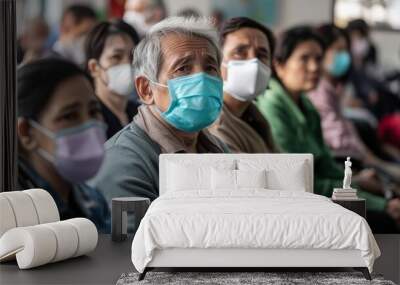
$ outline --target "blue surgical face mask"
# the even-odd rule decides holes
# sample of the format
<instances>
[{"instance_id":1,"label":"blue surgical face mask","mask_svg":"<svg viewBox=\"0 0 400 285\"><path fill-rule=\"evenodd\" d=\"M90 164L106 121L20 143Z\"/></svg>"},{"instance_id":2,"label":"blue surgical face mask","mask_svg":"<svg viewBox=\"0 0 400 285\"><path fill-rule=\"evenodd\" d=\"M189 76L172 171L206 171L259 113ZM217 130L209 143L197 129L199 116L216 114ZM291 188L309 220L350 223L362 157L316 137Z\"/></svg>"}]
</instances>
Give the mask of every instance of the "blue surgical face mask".
<instances>
[{"instance_id":1,"label":"blue surgical face mask","mask_svg":"<svg viewBox=\"0 0 400 285\"><path fill-rule=\"evenodd\" d=\"M351 62L351 58L349 53L346 51L342 51L340 52L336 52L334 56L332 64L328 67L328 72L334 77L339 77L344 75L349 70Z\"/></svg>"},{"instance_id":2,"label":"blue surgical face mask","mask_svg":"<svg viewBox=\"0 0 400 285\"><path fill-rule=\"evenodd\" d=\"M192 75L184 76L169 80L166 85L154 82L154 84L168 88L170 99L170 104L168 108L165 112L160 112L163 119L172 126L179 130L186 132L197 132L211 125L218 117L221 111L223 102L223 83L220 78L203 73L197 73Z\"/></svg>"}]
</instances>

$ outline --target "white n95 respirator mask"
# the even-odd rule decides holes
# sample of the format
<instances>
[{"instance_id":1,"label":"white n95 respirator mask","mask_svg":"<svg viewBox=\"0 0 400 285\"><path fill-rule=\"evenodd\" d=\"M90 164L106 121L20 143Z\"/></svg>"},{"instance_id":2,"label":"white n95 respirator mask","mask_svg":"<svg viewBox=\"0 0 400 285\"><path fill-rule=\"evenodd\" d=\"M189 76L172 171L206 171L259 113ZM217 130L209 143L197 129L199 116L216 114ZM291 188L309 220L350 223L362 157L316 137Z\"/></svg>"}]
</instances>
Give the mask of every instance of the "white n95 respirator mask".
<instances>
[{"instance_id":1,"label":"white n95 respirator mask","mask_svg":"<svg viewBox=\"0 0 400 285\"><path fill-rule=\"evenodd\" d=\"M106 71L108 79L107 86L109 90L121 96L128 96L134 92L133 75L132 68L130 64L122 64L110 67Z\"/></svg>"},{"instance_id":2,"label":"white n95 respirator mask","mask_svg":"<svg viewBox=\"0 0 400 285\"><path fill-rule=\"evenodd\" d=\"M248 60L231 60L223 64L227 69L227 79L224 83L223 88L228 94L240 101L252 101L259 95L266 90L272 72L270 67L266 65L256 58Z\"/></svg>"}]
</instances>

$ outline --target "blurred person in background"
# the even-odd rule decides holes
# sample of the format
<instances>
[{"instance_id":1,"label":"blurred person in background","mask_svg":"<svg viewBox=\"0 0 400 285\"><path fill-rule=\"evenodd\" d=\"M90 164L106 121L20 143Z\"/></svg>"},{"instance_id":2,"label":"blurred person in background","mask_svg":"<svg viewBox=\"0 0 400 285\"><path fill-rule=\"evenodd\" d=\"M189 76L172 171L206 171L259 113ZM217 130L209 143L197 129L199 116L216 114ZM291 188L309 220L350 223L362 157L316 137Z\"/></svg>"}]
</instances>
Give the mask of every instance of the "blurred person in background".
<instances>
[{"instance_id":1,"label":"blurred person in background","mask_svg":"<svg viewBox=\"0 0 400 285\"><path fill-rule=\"evenodd\" d=\"M356 19L349 22L347 26L347 31L349 35L350 39L350 50L353 57L353 63L354 67L358 69L367 68L374 68L378 63L378 54L375 45L370 37L370 29L368 25L364 20L360 19Z\"/></svg>"},{"instance_id":2,"label":"blurred person in background","mask_svg":"<svg viewBox=\"0 0 400 285\"><path fill-rule=\"evenodd\" d=\"M367 23L361 19L357 19L349 22L346 30L350 39L350 47L352 58L353 66L349 79L353 89L353 93L352 97L354 105L366 108L371 111L379 122L384 117L400 110L400 98L393 94L388 86L386 86L383 77L383 73L378 62L378 55L377 50L370 37L370 29Z\"/></svg>"},{"instance_id":3,"label":"blurred person in background","mask_svg":"<svg viewBox=\"0 0 400 285\"><path fill-rule=\"evenodd\" d=\"M223 23L225 19L224 13L220 10L218 9L216 9L212 11L211 16L214 27L219 31L220 30Z\"/></svg>"},{"instance_id":4,"label":"blurred person in background","mask_svg":"<svg viewBox=\"0 0 400 285\"><path fill-rule=\"evenodd\" d=\"M346 157L351 156L354 168L362 169L366 167L373 167L386 180L397 183L400 183L400 165L393 163L387 162L377 156L363 143L351 121L344 117L341 104L344 89L351 67L351 61L349 41L344 31L331 24L327 24L318 28L318 32L325 45L325 51L324 58L322 62L322 77L316 89L308 93L309 97L321 116L321 123L324 139L338 162L344 161Z\"/></svg>"},{"instance_id":5,"label":"blurred person in background","mask_svg":"<svg viewBox=\"0 0 400 285\"><path fill-rule=\"evenodd\" d=\"M51 53L47 56L52 57L61 57L71 61L82 67L84 64L85 59L84 46L85 39L87 35L97 22L97 15L91 7L84 5L77 5L79 4L70 6L64 11L60 22L59 37L53 46Z\"/></svg>"},{"instance_id":6,"label":"blurred person in background","mask_svg":"<svg viewBox=\"0 0 400 285\"><path fill-rule=\"evenodd\" d=\"M94 79L96 96L99 98L104 119L107 126L107 137L110 138L117 132L130 122L137 111L139 105L138 101L129 100L130 96L135 92L134 79L131 63L133 59L133 53L134 49L139 42L139 37L136 31L128 24L121 20L110 22L102 22L96 25L88 35L85 43L86 63L86 68Z\"/></svg>"},{"instance_id":7,"label":"blurred person in background","mask_svg":"<svg viewBox=\"0 0 400 285\"><path fill-rule=\"evenodd\" d=\"M315 89L321 76L324 50L324 44L320 37L308 25L289 29L278 38L274 58L274 78L270 80L269 88L264 95L257 97L257 105L270 124L275 141L282 151L290 153L310 153L314 155L314 190L316 194L324 195L330 197L334 188L342 187L343 180L343 169L336 163L324 141L321 126L320 117L317 111L305 93ZM358 196L365 198L367 202L367 218L374 232L399 232L400 216L400 199L396 198L388 201L382 197L383 188L375 180L369 171L362 171L353 176L353 187L358 188Z\"/></svg>"},{"instance_id":8,"label":"blurred person in background","mask_svg":"<svg viewBox=\"0 0 400 285\"><path fill-rule=\"evenodd\" d=\"M272 72L272 58L275 42L273 34L267 27L251 19L244 17L238 17L227 20L222 26L220 33L220 42L223 58L221 68L221 73L224 80L224 105L220 116L214 124L209 128L210 132L224 141L233 152L254 153L261 153L278 152L272 137L270 126L253 102L256 97L265 92Z\"/></svg>"},{"instance_id":9,"label":"blurred person in background","mask_svg":"<svg viewBox=\"0 0 400 285\"><path fill-rule=\"evenodd\" d=\"M201 16L200 12L195 9L191 8L186 8L178 12L177 16L182 17L201 17Z\"/></svg>"},{"instance_id":10,"label":"blurred person in background","mask_svg":"<svg viewBox=\"0 0 400 285\"><path fill-rule=\"evenodd\" d=\"M45 20L41 17L37 17L29 20L24 24L24 28L22 33L18 41L20 49L20 53L18 56L18 63L24 64L43 57L47 53L46 44L49 34L49 28Z\"/></svg>"},{"instance_id":11,"label":"blurred person in background","mask_svg":"<svg viewBox=\"0 0 400 285\"><path fill-rule=\"evenodd\" d=\"M73 63L60 59L50 59L39 60L24 65L17 71L18 97L18 112L17 129L19 149L18 166L18 188L22 190L32 188L43 188L51 194L56 203L62 220L77 217L85 217L93 221L100 232L110 232L110 215L107 203L102 195L95 189L87 185L85 181L94 176L101 166L104 156L105 129L99 104L94 94L93 85L90 76Z\"/></svg>"},{"instance_id":12,"label":"blurred person in background","mask_svg":"<svg viewBox=\"0 0 400 285\"><path fill-rule=\"evenodd\" d=\"M129 24L139 33L140 37L144 37L148 30L155 24L163 20L166 16L166 8L164 4L163 0L127 0L125 6L125 10L123 20Z\"/></svg>"},{"instance_id":13,"label":"blurred person in background","mask_svg":"<svg viewBox=\"0 0 400 285\"><path fill-rule=\"evenodd\" d=\"M109 0L108 11L108 17L106 17L110 20L121 19L123 16L125 9L125 4L126 0Z\"/></svg>"},{"instance_id":14,"label":"blurred person in background","mask_svg":"<svg viewBox=\"0 0 400 285\"><path fill-rule=\"evenodd\" d=\"M381 121L378 128L378 133L380 140L384 142L386 149L390 148L392 156L396 158L397 163L400 163L400 112L396 112L398 113L388 116L384 117Z\"/></svg>"},{"instance_id":15,"label":"blurred person in background","mask_svg":"<svg viewBox=\"0 0 400 285\"><path fill-rule=\"evenodd\" d=\"M349 77L352 89L349 96L351 104L360 108L364 108L372 112L377 120L377 125L373 127L375 132L372 136L376 136L377 131L380 136L381 140L385 142L381 153L377 154L381 156L385 154L387 158L395 158L394 161L400 161L400 151L396 146L400 145L400 126L398 123L400 119L400 98L399 94L393 93L389 85L385 80L383 76L383 72L378 62L378 53L371 39L369 26L363 19L357 19L349 22L346 30L350 38L351 48L351 52L353 60L353 67ZM362 135L370 148L374 149L374 142L369 142L371 136L368 131L360 120L354 117L354 109L349 109L347 115L354 120L359 131L368 133Z\"/></svg>"}]
</instances>

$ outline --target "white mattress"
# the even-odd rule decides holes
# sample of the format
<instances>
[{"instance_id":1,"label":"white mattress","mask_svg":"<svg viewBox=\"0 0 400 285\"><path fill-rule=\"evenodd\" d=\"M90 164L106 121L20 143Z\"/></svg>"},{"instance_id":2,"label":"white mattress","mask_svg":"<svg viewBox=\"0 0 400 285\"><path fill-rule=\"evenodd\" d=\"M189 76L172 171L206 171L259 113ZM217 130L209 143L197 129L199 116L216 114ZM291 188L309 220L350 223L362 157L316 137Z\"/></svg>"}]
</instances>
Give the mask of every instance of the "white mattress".
<instances>
[{"instance_id":1,"label":"white mattress","mask_svg":"<svg viewBox=\"0 0 400 285\"><path fill-rule=\"evenodd\" d=\"M373 262L380 255L380 251L366 221L360 216L332 202L326 197L305 192L256 189L247 189L219 197L211 196L198 196L197 191L173 192L162 195L152 203L144 218L141 222L132 244L132 261L136 269L141 273L153 257L155 249L182 248L223 248L286 249L359 249L366 265L372 273Z\"/></svg>"}]
</instances>

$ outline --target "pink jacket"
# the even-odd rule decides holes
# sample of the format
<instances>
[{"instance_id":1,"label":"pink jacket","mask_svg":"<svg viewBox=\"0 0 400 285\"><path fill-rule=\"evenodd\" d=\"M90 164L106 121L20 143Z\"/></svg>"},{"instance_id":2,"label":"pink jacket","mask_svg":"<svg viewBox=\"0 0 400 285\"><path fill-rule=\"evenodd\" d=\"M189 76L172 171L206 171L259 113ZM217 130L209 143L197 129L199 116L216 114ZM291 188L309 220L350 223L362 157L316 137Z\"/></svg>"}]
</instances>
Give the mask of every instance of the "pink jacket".
<instances>
[{"instance_id":1,"label":"pink jacket","mask_svg":"<svg viewBox=\"0 0 400 285\"><path fill-rule=\"evenodd\" d=\"M319 112L321 117L321 124L324 138L326 143L330 148L335 156L339 157L350 156L359 159L365 154L366 150L355 128L351 122L343 116L340 103L341 98L340 97L341 88L336 88L325 79L321 79L320 83L316 89L308 94L310 99Z\"/></svg>"}]
</instances>

